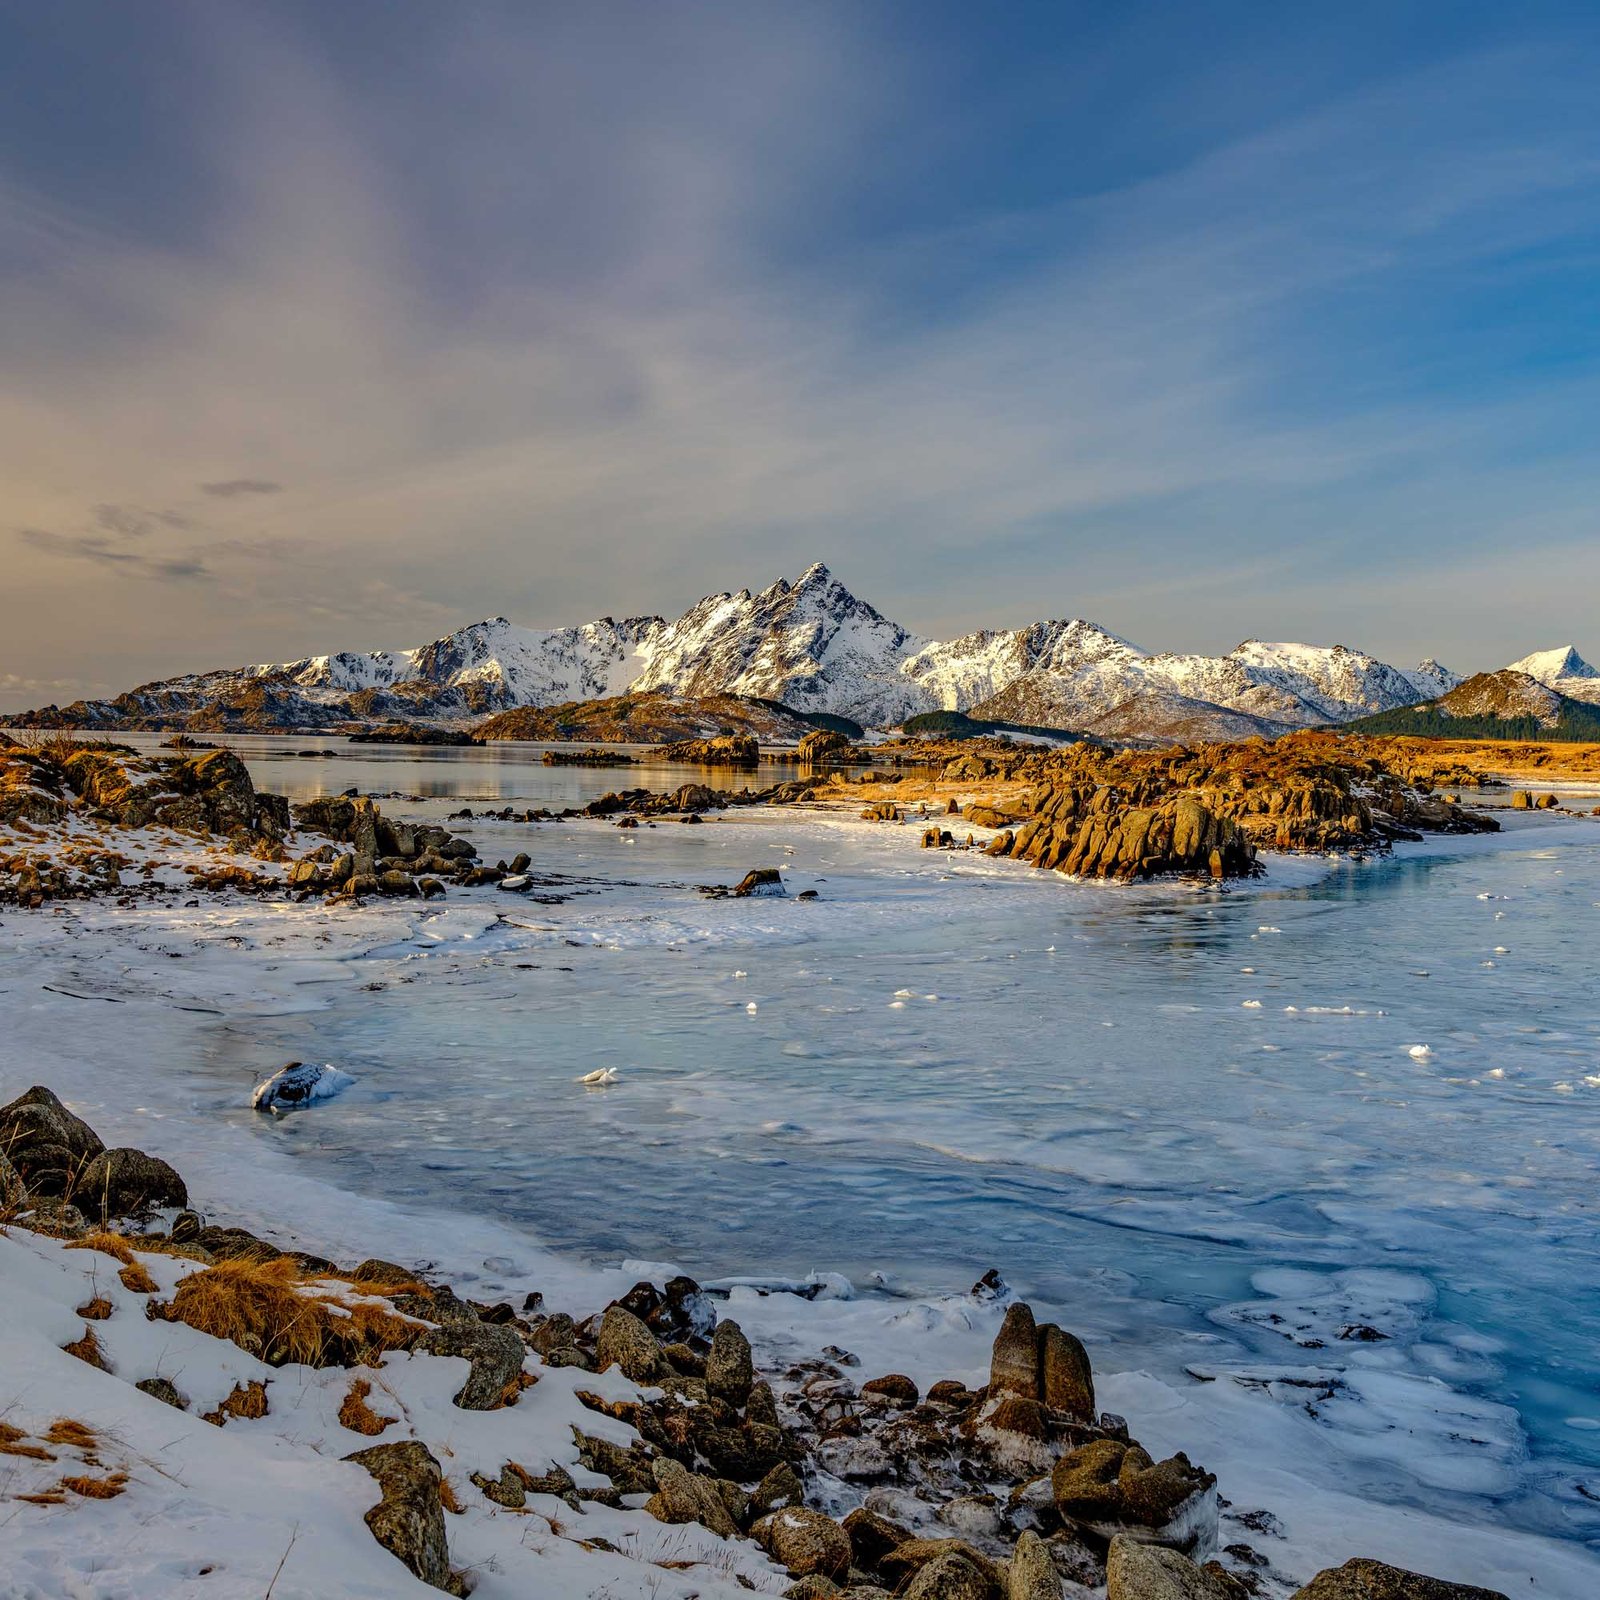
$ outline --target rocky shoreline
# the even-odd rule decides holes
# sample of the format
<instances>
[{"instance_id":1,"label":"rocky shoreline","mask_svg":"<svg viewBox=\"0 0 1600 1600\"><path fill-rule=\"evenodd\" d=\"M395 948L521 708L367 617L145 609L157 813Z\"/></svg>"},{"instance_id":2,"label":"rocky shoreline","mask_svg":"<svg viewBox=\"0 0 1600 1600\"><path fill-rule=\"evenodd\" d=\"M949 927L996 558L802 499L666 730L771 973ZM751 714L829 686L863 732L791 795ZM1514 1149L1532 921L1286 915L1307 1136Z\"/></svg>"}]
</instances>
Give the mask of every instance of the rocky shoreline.
<instances>
[{"instance_id":1,"label":"rocky shoreline","mask_svg":"<svg viewBox=\"0 0 1600 1600\"><path fill-rule=\"evenodd\" d=\"M175 1406L222 1430L279 1425L316 1383L343 1386L335 1434L324 1451L371 1476L377 1498L364 1515L373 1539L426 1585L464 1595L474 1580L454 1561L452 1523L463 1518L539 1514L576 1554L615 1551L617 1541L580 1529L601 1508L709 1534L712 1544L766 1563L768 1584L741 1574L739 1586L811 1600L842 1593L864 1600L1227 1600L1292 1594L1299 1600L1494 1600L1498 1592L1421 1576L1358 1556L1299 1585L1266 1553L1236 1538L1217 1548L1225 1484L1180 1453L1154 1461L1119 1418L1098 1409L1089 1354L1067 1329L1038 1321L992 1272L973 1286L974 1299L1006 1303L985 1383L976 1389L950 1378L920 1389L902 1373L863 1374L850 1352L834 1348L766 1370L719 1295L682 1276L639 1283L606 1305L553 1308L532 1292L518 1306L459 1295L443 1276L379 1258L344 1265L244 1229L210 1224L168 1162L137 1150L112 1150L46 1088L37 1086L0 1109L0 1187L6 1232L91 1263L104 1257L119 1286L75 1307L81 1333L59 1347L140 1396L126 1405ZM226 1393L191 1397L153 1363L122 1318L185 1328L220 1353ZM405 1402L405 1376L446 1361L451 1408L487 1418L443 1449ZM579 1408L547 1460L530 1458L520 1414L540 1405L540 1385L564 1385ZM13 1494L25 1516L92 1491L68 1475L58 1487ZM32 1463L55 1458L49 1446L8 1422L0 1447ZM114 1475L90 1480L106 1498L125 1491ZM87 1413L76 1425L94 1437L97 1421Z\"/></svg>"}]
</instances>

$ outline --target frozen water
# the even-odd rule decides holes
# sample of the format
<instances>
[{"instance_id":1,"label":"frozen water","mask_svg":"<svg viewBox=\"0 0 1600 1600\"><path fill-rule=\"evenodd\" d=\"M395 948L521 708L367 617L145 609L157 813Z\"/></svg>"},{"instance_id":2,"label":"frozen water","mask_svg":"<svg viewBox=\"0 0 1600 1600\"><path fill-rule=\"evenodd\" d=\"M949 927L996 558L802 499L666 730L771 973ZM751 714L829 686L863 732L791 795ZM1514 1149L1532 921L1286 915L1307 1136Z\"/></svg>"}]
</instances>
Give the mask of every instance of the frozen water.
<instances>
[{"instance_id":1,"label":"frozen water","mask_svg":"<svg viewBox=\"0 0 1600 1600\"><path fill-rule=\"evenodd\" d=\"M1600 1374L1594 1183L1600 1148L1600 1007L1591 970L1600 898L1600 825L1529 818L1500 839L1438 840L1381 863L1275 861L1263 883L1219 888L1077 886L1012 863L919 850L919 829L739 811L696 828L461 823L490 861L526 850L566 903L538 906L491 890L357 913L207 902L193 911L78 909L0 922L1 1089L51 1081L110 1137L167 1153L211 1202L259 1222L264 1172L345 1191L406 1236L453 1251L459 1229L400 1219L469 1216L581 1263L647 1257L733 1284L772 1341L786 1337L756 1286L885 1287L810 1307L842 1345L876 1340L884 1366L940 1377L937 1351L957 1349L976 1378L991 1328L964 1293L986 1267L1089 1339L1111 1404L1152 1440L1247 1475L1255 1453L1358 1498L1372 1528L1393 1508L1423 1507L1461 1526L1539 1529L1569 1540L1600 1540L1600 1431L1587 1427ZM349 762L263 757L257 779L284 788L392 787L431 797L388 808L430 818L469 803L565 804L658 775L536 767L505 752L399 753L387 767L367 751ZM252 1119L242 1102L273 1066L314 1051L347 1065L360 1081L309 1118ZM694 884L735 881L783 844L792 889L826 884L824 902L702 900ZM574 1081L608 1060L627 1063L626 1085L601 1095ZM1420 1072L1414 1040L1438 1053Z\"/></svg>"}]
</instances>

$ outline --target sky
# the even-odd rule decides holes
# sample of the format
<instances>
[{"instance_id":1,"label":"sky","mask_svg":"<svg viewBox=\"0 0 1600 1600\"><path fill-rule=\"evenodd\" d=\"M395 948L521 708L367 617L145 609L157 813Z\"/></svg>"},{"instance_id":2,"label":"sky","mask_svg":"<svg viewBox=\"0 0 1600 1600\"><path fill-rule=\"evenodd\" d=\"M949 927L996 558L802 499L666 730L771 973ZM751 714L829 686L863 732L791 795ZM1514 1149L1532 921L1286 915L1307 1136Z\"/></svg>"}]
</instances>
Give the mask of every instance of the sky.
<instances>
[{"instance_id":1,"label":"sky","mask_svg":"<svg viewBox=\"0 0 1600 1600\"><path fill-rule=\"evenodd\" d=\"M536 626L683 609L705 593L792 577L817 558L887 615L927 637L1083 615L1149 647L1222 652L1248 636L1352 644L1406 665L1428 655L1470 671L1569 641L1600 657L1600 7L1584 4L1055 4L856 0L268 1L0 1L0 710L105 693L184 670L421 642L489 614Z\"/></svg>"}]
</instances>

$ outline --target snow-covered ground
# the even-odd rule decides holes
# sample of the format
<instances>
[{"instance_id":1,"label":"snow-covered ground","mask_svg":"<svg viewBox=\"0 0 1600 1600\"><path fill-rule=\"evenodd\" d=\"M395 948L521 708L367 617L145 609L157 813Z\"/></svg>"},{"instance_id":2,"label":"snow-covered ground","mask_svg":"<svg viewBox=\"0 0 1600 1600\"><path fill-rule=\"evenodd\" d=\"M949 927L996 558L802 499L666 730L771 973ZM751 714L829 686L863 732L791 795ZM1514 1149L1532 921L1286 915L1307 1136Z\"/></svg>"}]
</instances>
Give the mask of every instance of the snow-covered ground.
<instances>
[{"instance_id":1,"label":"snow-covered ground","mask_svg":"<svg viewBox=\"0 0 1600 1600\"><path fill-rule=\"evenodd\" d=\"M494 891L354 910L235 900L124 909L102 901L0 918L0 1099L38 1081L53 1086L104 1135L171 1159L207 1214L351 1263L369 1255L434 1266L464 1293L586 1312L666 1265L752 1283L844 1270L815 1301L735 1286L727 1304L772 1367L838 1344L874 1371L981 1381L1001 1309L961 1291L988 1264L1090 1341L1103 1403L1159 1454L1181 1448L1214 1472L1276 1566L1301 1578L1358 1552L1519 1594L1589 1597L1600 1591L1600 1557L1558 1528L1574 1468L1529 1445L1533 1382L1507 1379L1561 1332L1541 1322L1545 1279L1560 1279L1575 1335L1595 1312L1572 1293L1594 1153L1597 1019L1578 991L1599 892L1590 824L1533 819L1499 839L1440 840L1390 866L1275 861L1267 884L1217 893L1076 888L1013 864L917 850L916 831L786 814L627 835L596 825L474 831L490 859L513 841L570 878L566 904L528 907ZM268 1417L215 1428L130 1388L158 1372L211 1402L251 1363L176 1326L147 1323L109 1261L16 1233L0 1243L0 1417L35 1436L59 1415L91 1422L129 1486L117 1499L0 1505L7 1555L0 1596L262 1595L287 1550L274 1596L421 1593L361 1526L372 1480L335 1458L367 1444L333 1420L348 1374L278 1370ZM785 1586L759 1555L627 1511L516 1517L467 1492L450 1543L485 1595L733 1595L735 1568L769 1593ZM391 1355L379 1387L461 1487L469 1469L572 1460L570 1375L546 1370L516 1409L477 1416L450 1407L461 1363ZM339 1060L358 1080L344 1096L278 1122L247 1110L249 1086L290 1055ZM687 886L775 858L823 903L703 901ZM116 1305L100 1328L114 1377L62 1355L91 1277ZM713 1246L723 1170L749 1213ZM973 1261L946 1220L971 1211L987 1241ZM845 1211L872 1224L881 1283ZM612 1088L573 1081L606 1061L621 1069ZM1497 1018L1543 1006L1542 1033ZM1593 1413L1563 1399L1579 1444ZM164 1290L183 1264L151 1258ZM1507 1308L1522 1270L1537 1291ZM1340 1341L1358 1323L1384 1339ZM623 1553L581 1548L597 1532Z\"/></svg>"}]
</instances>

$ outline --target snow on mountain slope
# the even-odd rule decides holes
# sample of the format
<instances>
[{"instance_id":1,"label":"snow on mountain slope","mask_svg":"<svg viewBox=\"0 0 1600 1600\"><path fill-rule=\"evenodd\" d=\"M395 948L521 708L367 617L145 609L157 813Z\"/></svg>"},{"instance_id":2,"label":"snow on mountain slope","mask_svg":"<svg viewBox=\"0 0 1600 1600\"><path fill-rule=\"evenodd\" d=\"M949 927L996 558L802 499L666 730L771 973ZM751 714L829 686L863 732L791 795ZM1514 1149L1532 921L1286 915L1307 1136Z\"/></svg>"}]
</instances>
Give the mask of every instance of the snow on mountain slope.
<instances>
[{"instance_id":1,"label":"snow on mountain slope","mask_svg":"<svg viewBox=\"0 0 1600 1600\"><path fill-rule=\"evenodd\" d=\"M298 688L343 694L404 684L425 684L441 689L480 685L488 702L503 706L605 697L622 692L644 667L643 647L665 626L659 618L602 619L575 627L545 631L522 628L500 617L477 623L417 649L359 654L345 652L279 665L260 665L247 669L249 676L285 676Z\"/></svg>"},{"instance_id":2,"label":"snow on mountain slope","mask_svg":"<svg viewBox=\"0 0 1600 1600\"><path fill-rule=\"evenodd\" d=\"M347 720L419 717L459 721L503 710L609 698L631 691L693 697L729 694L780 701L801 712L832 712L875 726L895 725L916 712L959 709L994 719L1065 728L1099 727L1130 737L1219 737L1339 722L1437 697L1461 680L1431 660L1407 672L1345 647L1247 641L1225 655L1153 654L1084 618L1046 620L1013 630L981 630L945 642L920 639L854 595L819 562L794 581L707 596L674 621L650 615L540 631L492 617L415 649L345 652L173 678L103 701L28 713L46 725L217 727L329 726ZM1569 648L1527 658L1570 695L1600 701L1600 676Z\"/></svg>"},{"instance_id":3,"label":"snow on mountain slope","mask_svg":"<svg viewBox=\"0 0 1600 1600\"><path fill-rule=\"evenodd\" d=\"M1504 671L1524 674L1570 698L1600 704L1600 671L1586 661L1571 644L1531 654L1509 665Z\"/></svg>"},{"instance_id":4,"label":"snow on mountain slope","mask_svg":"<svg viewBox=\"0 0 1600 1600\"><path fill-rule=\"evenodd\" d=\"M922 694L899 671L903 660L923 643L852 594L820 563L815 563L792 585L782 578L753 597L748 590L709 596L649 640L646 668L630 687L692 695L726 692L779 700L799 710L836 712L868 722L889 723L928 707Z\"/></svg>"}]
</instances>

